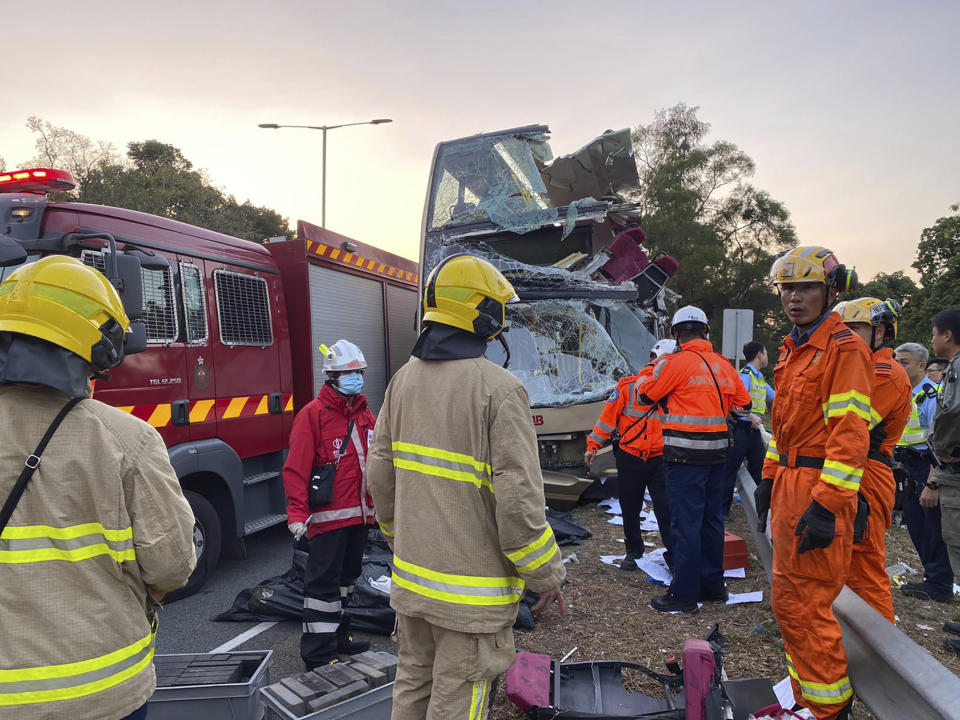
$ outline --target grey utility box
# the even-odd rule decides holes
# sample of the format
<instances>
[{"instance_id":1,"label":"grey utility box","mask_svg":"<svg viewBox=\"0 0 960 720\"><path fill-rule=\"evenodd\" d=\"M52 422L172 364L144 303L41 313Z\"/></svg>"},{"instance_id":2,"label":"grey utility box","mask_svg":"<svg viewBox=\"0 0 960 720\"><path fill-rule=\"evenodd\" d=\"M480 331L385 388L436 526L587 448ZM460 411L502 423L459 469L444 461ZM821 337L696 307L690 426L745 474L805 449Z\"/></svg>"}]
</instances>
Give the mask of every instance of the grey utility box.
<instances>
[{"instance_id":1,"label":"grey utility box","mask_svg":"<svg viewBox=\"0 0 960 720\"><path fill-rule=\"evenodd\" d=\"M272 660L273 650L185 655L157 655L155 659L158 675L158 687L148 702L148 713L150 720L263 720L266 712L259 690L270 683L269 670ZM225 677L233 682L215 682ZM222 663L222 669L218 670L217 663Z\"/></svg>"}]
</instances>

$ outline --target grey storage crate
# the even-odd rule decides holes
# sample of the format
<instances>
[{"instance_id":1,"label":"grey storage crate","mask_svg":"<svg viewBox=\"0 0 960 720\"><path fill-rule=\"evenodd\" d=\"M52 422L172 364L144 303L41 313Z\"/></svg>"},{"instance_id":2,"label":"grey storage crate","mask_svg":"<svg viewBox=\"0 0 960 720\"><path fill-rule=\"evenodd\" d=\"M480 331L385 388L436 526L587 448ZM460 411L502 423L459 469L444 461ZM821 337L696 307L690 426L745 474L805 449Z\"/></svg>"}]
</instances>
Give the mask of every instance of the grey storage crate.
<instances>
[{"instance_id":1,"label":"grey storage crate","mask_svg":"<svg viewBox=\"0 0 960 720\"><path fill-rule=\"evenodd\" d=\"M267 689L261 689L260 693L268 707L268 717L272 720L341 720L345 719L362 720L390 720L391 716L392 696L394 683L391 682L327 708L302 716L294 715L273 697Z\"/></svg>"},{"instance_id":2,"label":"grey storage crate","mask_svg":"<svg viewBox=\"0 0 960 720\"><path fill-rule=\"evenodd\" d=\"M247 681L238 683L158 687L148 702L148 715L151 720L263 720L266 711L259 690L270 683L269 670L272 660L273 650L260 651L241 651L216 654L244 658L256 656L263 659ZM158 657L178 657L178 655L166 655ZM204 654L192 654L196 657Z\"/></svg>"}]
</instances>

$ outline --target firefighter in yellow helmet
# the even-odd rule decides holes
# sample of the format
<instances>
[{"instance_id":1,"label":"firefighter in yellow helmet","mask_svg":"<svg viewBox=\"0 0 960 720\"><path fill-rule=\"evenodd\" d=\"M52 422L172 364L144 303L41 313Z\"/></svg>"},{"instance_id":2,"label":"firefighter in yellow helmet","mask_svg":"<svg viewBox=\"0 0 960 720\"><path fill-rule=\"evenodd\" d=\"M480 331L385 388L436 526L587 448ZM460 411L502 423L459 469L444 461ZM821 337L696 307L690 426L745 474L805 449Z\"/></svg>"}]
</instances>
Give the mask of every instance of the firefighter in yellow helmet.
<instances>
[{"instance_id":1,"label":"firefighter in yellow helmet","mask_svg":"<svg viewBox=\"0 0 960 720\"><path fill-rule=\"evenodd\" d=\"M895 624L891 587L886 569L886 532L890 526L895 498L896 486L893 474L893 451L905 428L912 409L912 387L905 370L895 359L890 345L896 338L901 309L896 301L865 297L837 304L834 309L848 327L864 340L873 353L874 367L874 388L871 395L870 444L858 495L858 513L855 521L853 554L846 584L891 623Z\"/></svg>"},{"instance_id":2,"label":"firefighter in yellow helmet","mask_svg":"<svg viewBox=\"0 0 960 720\"><path fill-rule=\"evenodd\" d=\"M785 313L794 326L782 344L775 374L776 399L771 414L773 433L755 497L763 523L769 509L774 550L771 602L783 639L795 698L820 720L849 717L853 693L839 626L831 606L842 588L849 569L858 492L868 456L870 409L874 367L869 348L830 308L839 293L856 289L856 273L842 265L831 250L817 245L794 248L774 262L770 273Z\"/></svg>"},{"instance_id":3,"label":"firefighter in yellow helmet","mask_svg":"<svg viewBox=\"0 0 960 720\"><path fill-rule=\"evenodd\" d=\"M0 604L3 613L0 661L0 716L28 720L65 716L75 720L112 720L143 717L156 684L152 661L157 619L153 604L167 591L183 586L195 565L192 516L159 434L145 422L91 398L89 378L119 365L123 359L125 334L131 326L118 295L103 275L71 258L53 255L17 269L0 286L0 427L4 428L0 467Z\"/></svg>"},{"instance_id":4,"label":"firefighter in yellow helmet","mask_svg":"<svg viewBox=\"0 0 960 720\"><path fill-rule=\"evenodd\" d=\"M512 374L483 357L489 341L501 337L506 325L506 304L517 300L513 287L492 264L467 254L445 258L428 276L423 290L423 328L410 361L399 370L388 386L370 449L367 474L379 524L395 552L390 604L397 612L399 659L393 702L392 718L457 717L481 719L489 713L491 682L513 664L515 655L512 628L525 587L540 594L535 613L557 603L562 615L566 608L560 585L566 575L553 533L546 521L537 443L525 388Z\"/></svg>"}]
</instances>

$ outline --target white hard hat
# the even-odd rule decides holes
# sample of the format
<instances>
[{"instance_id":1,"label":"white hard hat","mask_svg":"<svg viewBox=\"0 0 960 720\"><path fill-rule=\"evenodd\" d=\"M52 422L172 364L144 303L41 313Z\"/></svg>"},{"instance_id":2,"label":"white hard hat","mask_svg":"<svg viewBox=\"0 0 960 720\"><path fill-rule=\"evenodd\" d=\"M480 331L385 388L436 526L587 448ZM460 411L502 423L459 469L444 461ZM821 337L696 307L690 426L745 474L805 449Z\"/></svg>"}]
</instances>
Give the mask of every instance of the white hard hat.
<instances>
[{"instance_id":1,"label":"white hard hat","mask_svg":"<svg viewBox=\"0 0 960 720\"><path fill-rule=\"evenodd\" d=\"M346 371L362 369L368 367L364 357L358 346L346 340L341 339L329 347L321 344L318 349L324 354L323 371Z\"/></svg>"},{"instance_id":2,"label":"white hard hat","mask_svg":"<svg viewBox=\"0 0 960 720\"><path fill-rule=\"evenodd\" d=\"M676 341L672 339L661 339L655 344L651 350L651 354L658 358L676 351Z\"/></svg>"},{"instance_id":3,"label":"white hard hat","mask_svg":"<svg viewBox=\"0 0 960 720\"><path fill-rule=\"evenodd\" d=\"M674 314L671 323L671 329L681 323L688 322L692 322L701 323L709 327L708 319L704 312L700 309L692 305L688 305L677 310Z\"/></svg>"}]
</instances>

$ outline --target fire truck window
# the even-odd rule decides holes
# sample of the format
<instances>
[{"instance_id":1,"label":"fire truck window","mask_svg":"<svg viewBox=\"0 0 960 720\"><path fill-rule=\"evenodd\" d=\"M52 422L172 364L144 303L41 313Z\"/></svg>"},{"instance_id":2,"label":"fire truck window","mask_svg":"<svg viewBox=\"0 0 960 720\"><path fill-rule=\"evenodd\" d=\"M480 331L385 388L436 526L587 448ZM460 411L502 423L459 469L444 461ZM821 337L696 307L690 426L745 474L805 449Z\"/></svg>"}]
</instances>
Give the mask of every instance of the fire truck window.
<instances>
[{"instance_id":1,"label":"fire truck window","mask_svg":"<svg viewBox=\"0 0 960 720\"><path fill-rule=\"evenodd\" d=\"M148 343L168 343L176 341L178 333L177 316L174 302L172 268L168 267L163 269L141 269L143 284L143 320L146 325Z\"/></svg>"},{"instance_id":2,"label":"fire truck window","mask_svg":"<svg viewBox=\"0 0 960 720\"><path fill-rule=\"evenodd\" d=\"M143 286L143 314L142 319L146 326L148 343L171 343L176 341L178 336L178 323L174 297L174 289L172 268L168 267L163 269L141 269ZM80 260L85 264L104 272L106 271L106 253L97 250L83 249Z\"/></svg>"},{"instance_id":3,"label":"fire truck window","mask_svg":"<svg viewBox=\"0 0 960 720\"><path fill-rule=\"evenodd\" d=\"M214 274L215 290L217 302L221 343L232 346L270 346L273 342L270 307L266 280L262 278L230 271L216 270Z\"/></svg>"},{"instance_id":4,"label":"fire truck window","mask_svg":"<svg viewBox=\"0 0 960 720\"><path fill-rule=\"evenodd\" d=\"M188 263L180 263L182 298L186 328L187 342L191 344L202 344L206 342L208 337L203 282L199 267Z\"/></svg>"}]
</instances>

